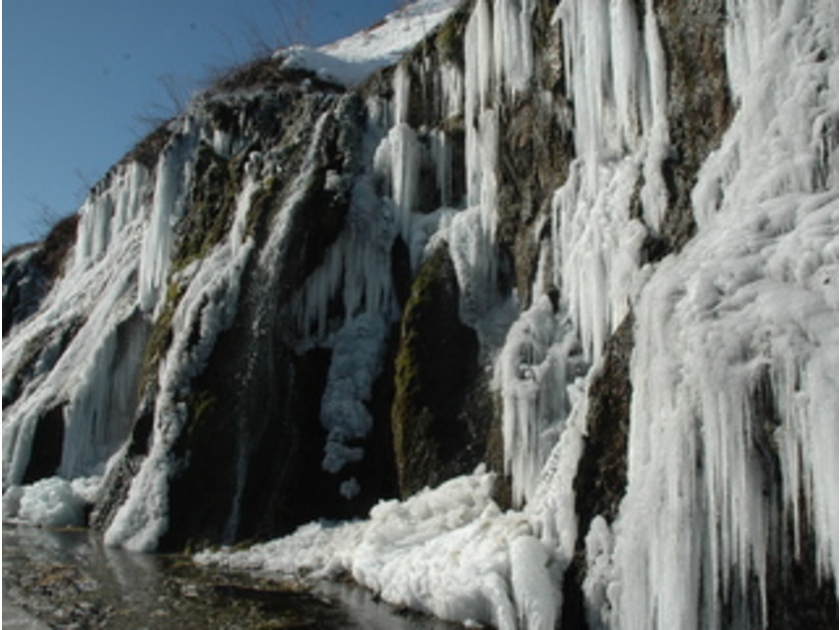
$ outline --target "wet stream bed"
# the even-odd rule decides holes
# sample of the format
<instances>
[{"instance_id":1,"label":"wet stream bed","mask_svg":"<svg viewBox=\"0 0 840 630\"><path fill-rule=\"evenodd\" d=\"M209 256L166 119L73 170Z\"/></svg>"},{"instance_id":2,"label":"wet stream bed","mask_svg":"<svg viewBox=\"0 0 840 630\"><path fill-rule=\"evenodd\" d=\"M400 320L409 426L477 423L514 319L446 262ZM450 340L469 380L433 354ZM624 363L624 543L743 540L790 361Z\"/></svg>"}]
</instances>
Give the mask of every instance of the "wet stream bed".
<instances>
[{"instance_id":1,"label":"wet stream bed","mask_svg":"<svg viewBox=\"0 0 840 630\"><path fill-rule=\"evenodd\" d=\"M225 572L197 565L185 556L136 554L106 547L96 535L87 531L58 531L3 523L3 603L13 604L54 628L135 630L244 629L292 629L301 628L345 629L444 630L459 627L415 614L405 614L377 601L369 592L350 584L319 584L307 589L292 581L280 581L252 575Z\"/></svg>"}]
</instances>

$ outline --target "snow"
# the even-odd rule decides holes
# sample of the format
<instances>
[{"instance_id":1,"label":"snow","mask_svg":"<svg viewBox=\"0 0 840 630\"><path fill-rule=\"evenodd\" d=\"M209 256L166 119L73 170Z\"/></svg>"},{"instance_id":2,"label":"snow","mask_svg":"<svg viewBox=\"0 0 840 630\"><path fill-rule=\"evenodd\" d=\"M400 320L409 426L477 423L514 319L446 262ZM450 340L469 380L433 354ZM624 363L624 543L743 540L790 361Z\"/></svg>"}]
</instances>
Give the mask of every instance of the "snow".
<instances>
[{"instance_id":1,"label":"snow","mask_svg":"<svg viewBox=\"0 0 840 630\"><path fill-rule=\"evenodd\" d=\"M536 4L530 0L476 0L466 28L463 71L450 63L432 71L402 63L393 71L393 99L369 99L362 162L351 176L329 171L327 190L350 196L344 228L287 306L296 351L327 348L333 356L321 402L325 470L338 476L339 495L352 500L362 488L345 467L366 455L360 445L373 426L367 404L385 356L386 336L399 315L391 274L391 250L398 236L406 242L415 273L427 252L446 242L461 290L460 318L476 329L501 402L505 473L510 473L516 510L502 512L493 500L494 475L480 469L402 501L381 501L362 522L307 524L292 535L239 551L203 552L198 560L232 569L282 573L308 580L349 576L387 601L461 623L534 628L553 628L560 613L562 577L580 545L573 483L586 438L587 390L604 365L603 348L630 310L635 316L627 493L612 524L598 514L586 532L582 591L590 628L719 628L728 613L742 627L759 627L767 620L768 558L776 533L813 534L820 577L840 576L838 510L838 310L837 5L823 0L727 0L726 68L737 110L733 122L699 172L691 200L699 233L678 253L642 268L642 241L661 229L667 198L661 166L671 151L667 125L666 64L651 0L640 15L633 0L563 0L554 15L563 31L567 91L574 109L575 159L533 241L539 248L533 303L519 307L517 295L498 295L496 232L501 103L514 102L536 72L530 26ZM271 152L250 154L229 233L207 256L172 275L169 261L191 174L191 156L201 140L229 153L245 140L203 128L197 106L173 127L173 138L153 172L134 162L120 165L84 203L72 268L45 298L38 315L20 324L3 346L4 395L20 394L3 411L4 516L55 525L79 523L109 461L125 447L130 425L106 420L125 416L137 400L133 387L149 327L171 285L182 294L173 315L173 340L160 363L151 448L105 536L107 544L152 551L168 526L167 483L178 464L171 451L187 419L182 394L201 370L219 334L234 322L242 272L250 262L266 287L278 287L278 263L294 245L292 226L317 167L331 111L319 117L303 163L269 229L268 243L256 258L246 224L251 203L277 165ZM423 0L387 17L383 24L330 46L281 51L285 64L315 70L322 78L354 84L416 42L453 9L451 0ZM442 85L441 117L464 116L466 199L453 199L451 145L445 132L411 128L408 114L414 79ZM22 487L39 418L58 408L66 425L60 475ZM417 212L423 168L434 174L441 206L425 215ZM242 448L227 531L235 536L248 453ZM756 606L724 604L727 595L754 592ZM257 329L278 313L268 308L253 322Z\"/></svg>"},{"instance_id":2,"label":"snow","mask_svg":"<svg viewBox=\"0 0 840 630\"><path fill-rule=\"evenodd\" d=\"M434 489L426 489L406 501L382 501L372 509L368 521L338 524L314 523L302 527L292 535L240 551L204 551L195 557L200 562L230 569L280 573L307 580L350 574L358 583L377 592L385 602L426 612L446 620L490 624L504 630L516 628L520 619L527 628L553 628L556 611L556 584L549 567L551 558L521 513L501 513L491 498L495 475L479 469L473 475L455 478Z\"/></svg>"},{"instance_id":3,"label":"snow","mask_svg":"<svg viewBox=\"0 0 840 630\"><path fill-rule=\"evenodd\" d=\"M385 16L383 21L365 30L333 43L316 48L299 45L277 51L276 57L283 60L284 67L308 69L316 73L321 79L351 86L360 83L378 69L395 64L433 29L444 21L459 3L459 0L419 0Z\"/></svg>"},{"instance_id":4,"label":"snow","mask_svg":"<svg viewBox=\"0 0 840 630\"><path fill-rule=\"evenodd\" d=\"M27 486L15 486L5 493L3 499L3 519L17 518L27 522L43 526L58 527L80 526L84 524L84 511L86 504L86 499L76 493L71 483L61 477L49 477Z\"/></svg>"},{"instance_id":5,"label":"snow","mask_svg":"<svg viewBox=\"0 0 840 630\"><path fill-rule=\"evenodd\" d=\"M519 626L540 630L553 630L560 603L560 593L547 568L550 558L545 546L532 536L525 535L514 539L510 545L511 567L511 584L518 615Z\"/></svg>"}]
</instances>

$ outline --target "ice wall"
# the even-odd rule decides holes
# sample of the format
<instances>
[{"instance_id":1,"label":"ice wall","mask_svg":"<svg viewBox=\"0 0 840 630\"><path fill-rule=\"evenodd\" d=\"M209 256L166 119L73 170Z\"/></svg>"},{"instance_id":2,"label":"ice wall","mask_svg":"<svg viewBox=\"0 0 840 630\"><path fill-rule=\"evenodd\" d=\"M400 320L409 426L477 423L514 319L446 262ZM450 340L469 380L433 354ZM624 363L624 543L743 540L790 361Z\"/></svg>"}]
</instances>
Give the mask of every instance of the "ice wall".
<instances>
[{"instance_id":1,"label":"ice wall","mask_svg":"<svg viewBox=\"0 0 840 630\"><path fill-rule=\"evenodd\" d=\"M728 4L727 64L739 110L718 151L703 165L693 197L699 233L680 256L666 259L653 274L635 308L639 322L631 375L634 384L629 451L629 486L613 529L615 574L610 591L611 625L624 628L722 627L726 605L737 626L762 627L768 616L768 557L794 553L784 543L789 519L796 542L808 526L816 540L816 565L824 576L837 576L838 521L837 276L838 272L837 108L837 6L827 2L768 3L748 1Z\"/></svg>"},{"instance_id":2,"label":"ice wall","mask_svg":"<svg viewBox=\"0 0 840 630\"><path fill-rule=\"evenodd\" d=\"M245 269L273 292L248 324L257 332L282 319L291 351L330 356L318 419L326 436L320 461L347 500L361 492L352 470L374 425L369 403L384 363L387 336L400 315L393 257L401 239L415 274L432 248L447 244L461 291L460 318L479 332L485 363L501 402L504 463L517 509L503 514L491 499L491 478L480 472L404 502L383 503L362 523L315 525L242 555L223 553L225 563L333 576L345 571L389 601L455 620L518 627L554 627L564 571L584 552L580 587L591 628L722 627L727 614L735 626L756 627L767 621L771 562L801 558L812 536L821 578L838 575L837 403L838 221L837 6L824 0L729 0L726 10L726 68L737 114L698 174L691 201L699 233L681 251L649 265L642 254L644 240L661 232L669 207L662 162L680 158L668 132L667 68L655 3L626 0L563 0L554 14L566 84L532 102L572 108L574 157L546 212L526 228L535 252L530 304L500 290L504 264L499 243L502 143L511 112L525 101L544 69L531 24L546 9L529 0L476 0L463 28L463 64L407 57L388 75L391 88L365 93L359 149L342 153L342 164L323 153L336 137L349 98L323 99L306 144L255 251L253 203L283 171L282 151L249 151L236 192L230 229L199 258L173 270L172 257L200 142L227 156L248 146L244 136L214 128L198 106L172 128L173 136L154 170L128 161L85 202L71 271L48 296L40 313L4 344L4 376L29 371L27 384L3 380L12 402L4 411L3 474L11 512L75 513L77 490L51 480L28 494L21 488L39 418L59 408L65 429L60 475L97 480L127 437L129 425L105 420L133 407L131 358L140 355L154 317L170 306L172 339L160 361L150 450L106 534L109 544L152 550L168 526L168 482L180 464L172 450L188 419L184 395L235 316ZM588 389L603 367L605 345L630 310L635 317L627 491L614 522L597 515L580 541L574 478L587 442ZM308 204L313 180L331 200L344 200L339 226L286 296L282 264L298 245L300 218L322 209ZM246 418L237 417L236 478L225 533L239 529L250 455ZM47 498L62 495L73 510L53 512ZM456 161L454 128L464 133L463 165ZM431 84L444 93L421 104L416 99Z\"/></svg>"},{"instance_id":3,"label":"ice wall","mask_svg":"<svg viewBox=\"0 0 840 630\"><path fill-rule=\"evenodd\" d=\"M638 16L636 3L628 2L561 2L552 20L563 32L566 89L574 107L574 143L576 154L565 183L553 194L549 240L542 240L538 275L560 289L552 307L547 297L520 316L508 334L496 367L496 380L503 397L506 461L513 474L514 494L520 501L528 498L535 490L540 471L571 410L564 390L592 364L597 364L607 339L626 315L645 276L640 271L640 249L649 231L657 232L667 199L660 169L668 139L665 109L663 52L651 6ZM491 208L485 224L486 239L473 239L491 249L496 179L490 176L498 159L493 149L499 138L479 133L489 127L478 124L478 136L489 139L490 146L468 147L468 161L473 155L480 208ZM488 19L485 5L477 3L465 44L481 49L480 25ZM486 83L508 75L497 66L496 72L466 74L475 77L476 100L480 100ZM510 37L523 32L509 24L499 29ZM473 248L480 260L494 259L490 251ZM520 36L519 44L529 48L531 35ZM497 8L492 18L508 15ZM536 296L545 289L535 283ZM522 12L533 10L525 4Z\"/></svg>"},{"instance_id":4,"label":"ice wall","mask_svg":"<svg viewBox=\"0 0 840 630\"><path fill-rule=\"evenodd\" d=\"M51 409L61 407L65 425L61 470L72 476L101 474L104 463L125 437L128 423L111 423L111 413L130 407L134 384L130 383L132 370L142 352L143 331L129 323L135 312L136 283L144 206L143 197L149 177L145 168L137 163L127 163L115 168L109 179L88 197L81 211L78 241L72 254L73 261L45 299L37 315L21 325L4 344L3 360L4 388L14 402L4 409L3 471L4 489L21 483L31 455L30 451L38 422ZM115 355L124 352L123 362Z\"/></svg>"}]
</instances>

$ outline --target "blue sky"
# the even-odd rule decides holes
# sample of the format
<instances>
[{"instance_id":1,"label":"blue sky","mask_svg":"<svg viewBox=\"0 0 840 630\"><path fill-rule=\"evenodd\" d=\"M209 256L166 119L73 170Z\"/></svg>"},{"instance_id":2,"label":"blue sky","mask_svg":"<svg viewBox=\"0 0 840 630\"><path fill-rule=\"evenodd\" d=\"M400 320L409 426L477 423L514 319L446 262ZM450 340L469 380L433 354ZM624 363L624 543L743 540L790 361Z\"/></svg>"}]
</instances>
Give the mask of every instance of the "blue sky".
<instances>
[{"instance_id":1,"label":"blue sky","mask_svg":"<svg viewBox=\"0 0 840 630\"><path fill-rule=\"evenodd\" d=\"M173 113L167 84L187 93L199 86L212 67L226 67L249 58L256 42L323 44L368 26L399 6L399 0L137 0L7 0L2 3L2 234L3 248L37 238L46 230L45 222L76 211L88 190L150 127L139 119Z\"/></svg>"}]
</instances>

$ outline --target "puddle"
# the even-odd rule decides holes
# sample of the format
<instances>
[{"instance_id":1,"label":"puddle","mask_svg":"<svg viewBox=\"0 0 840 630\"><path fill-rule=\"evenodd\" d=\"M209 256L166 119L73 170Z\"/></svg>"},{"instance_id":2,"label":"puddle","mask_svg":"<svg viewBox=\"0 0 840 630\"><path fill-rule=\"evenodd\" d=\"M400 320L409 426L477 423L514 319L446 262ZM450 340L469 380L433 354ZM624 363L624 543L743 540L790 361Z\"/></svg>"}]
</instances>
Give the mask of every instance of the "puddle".
<instances>
[{"instance_id":1,"label":"puddle","mask_svg":"<svg viewBox=\"0 0 840 630\"><path fill-rule=\"evenodd\" d=\"M418 615L400 612L378 601L367 591L348 584L318 584L308 591L290 582L281 582L239 573L229 573L196 565L184 556L137 554L106 547L96 535L87 531L58 531L3 523L3 600L22 610L54 628L105 628L117 630L181 630L213 628L220 630L283 629L450 630L456 626Z\"/></svg>"}]
</instances>

